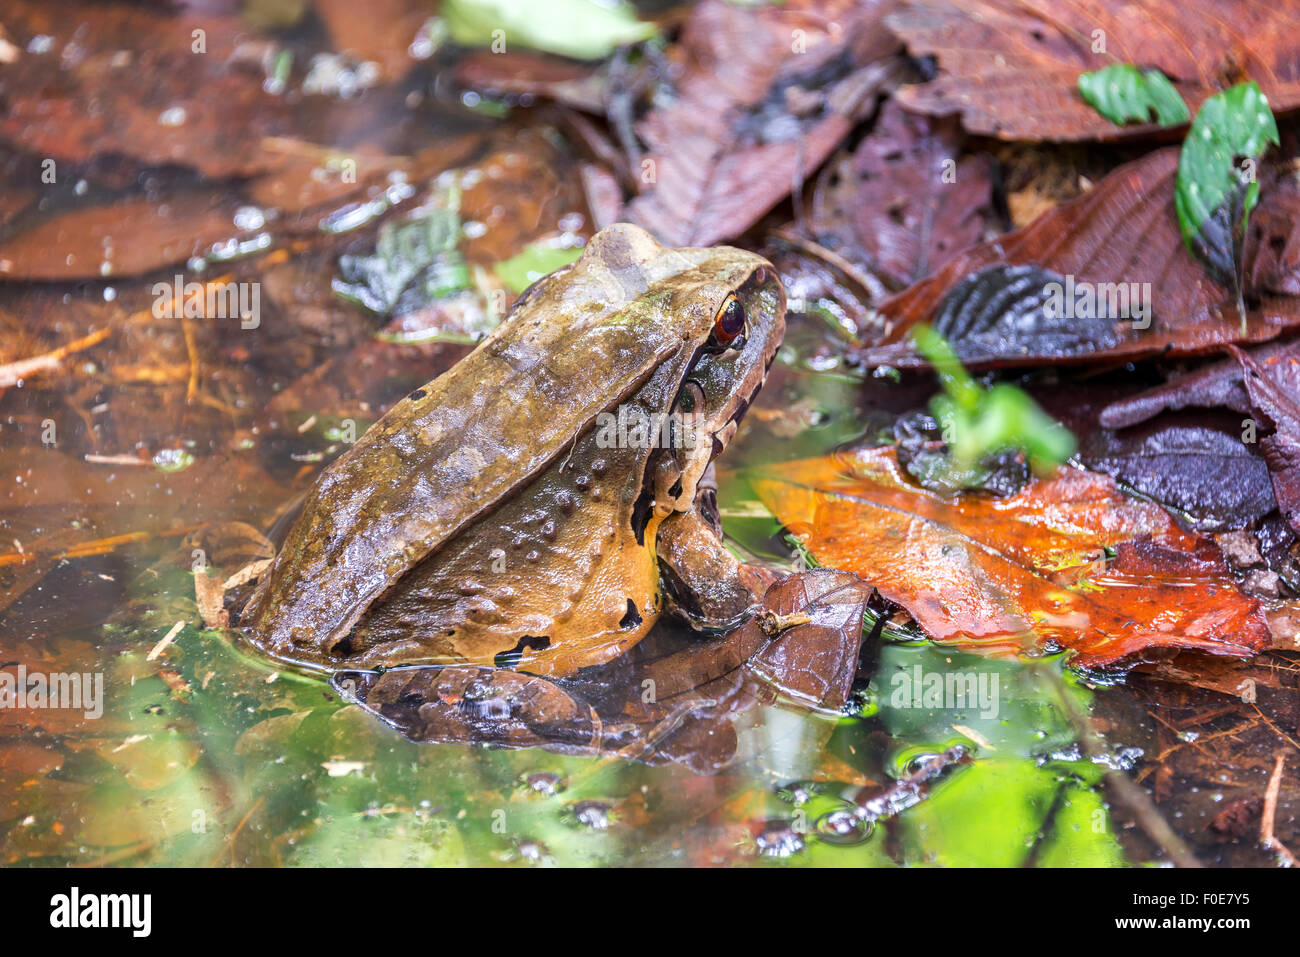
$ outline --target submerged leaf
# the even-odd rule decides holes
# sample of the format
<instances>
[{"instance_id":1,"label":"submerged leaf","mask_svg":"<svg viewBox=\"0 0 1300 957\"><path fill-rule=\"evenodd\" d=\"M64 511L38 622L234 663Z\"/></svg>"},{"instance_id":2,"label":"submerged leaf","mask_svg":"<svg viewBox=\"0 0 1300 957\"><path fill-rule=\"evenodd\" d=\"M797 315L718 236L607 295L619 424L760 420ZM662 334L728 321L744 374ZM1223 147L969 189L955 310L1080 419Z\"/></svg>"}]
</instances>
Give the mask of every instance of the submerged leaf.
<instances>
[{"instance_id":1,"label":"submerged leaf","mask_svg":"<svg viewBox=\"0 0 1300 957\"><path fill-rule=\"evenodd\" d=\"M468 46L492 46L498 43L509 43L579 59L594 60L608 56L618 46L642 42L656 35L655 25L637 20L636 9L621 0L598 2L591 0L550 0L544 10L539 10L532 0L445 0L440 9L453 41Z\"/></svg>"},{"instance_id":2,"label":"submerged leaf","mask_svg":"<svg viewBox=\"0 0 1300 957\"><path fill-rule=\"evenodd\" d=\"M521 293L533 282L575 261L582 253L581 247L572 248L533 243L512 258L499 263L493 267L495 272L513 293Z\"/></svg>"}]
</instances>

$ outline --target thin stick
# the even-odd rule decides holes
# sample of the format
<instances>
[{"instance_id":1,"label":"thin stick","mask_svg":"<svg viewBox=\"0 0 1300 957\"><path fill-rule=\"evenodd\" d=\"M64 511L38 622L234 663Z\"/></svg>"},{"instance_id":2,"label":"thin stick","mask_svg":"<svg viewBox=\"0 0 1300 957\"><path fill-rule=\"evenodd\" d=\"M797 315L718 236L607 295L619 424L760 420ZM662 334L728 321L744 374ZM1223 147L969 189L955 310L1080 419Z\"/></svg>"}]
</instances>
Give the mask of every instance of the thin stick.
<instances>
[{"instance_id":1,"label":"thin stick","mask_svg":"<svg viewBox=\"0 0 1300 957\"><path fill-rule=\"evenodd\" d=\"M263 804L266 800L266 796L261 796L249 809L240 820L234 830L225 840L226 846L213 862L212 866L216 865L222 857L229 853L230 865L234 867L235 841L253 815Z\"/></svg>"},{"instance_id":2,"label":"thin stick","mask_svg":"<svg viewBox=\"0 0 1300 957\"><path fill-rule=\"evenodd\" d=\"M21 565L48 559L60 560L71 558L89 557L114 551L117 547L158 538L166 538L186 535L198 526L188 526L156 533L142 532L135 532L93 540L55 552L34 550L0 554L0 568L15 565Z\"/></svg>"},{"instance_id":3,"label":"thin stick","mask_svg":"<svg viewBox=\"0 0 1300 957\"><path fill-rule=\"evenodd\" d=\"M1279 856L1283 865L1288 868L1297 866L1297 858L1274 834L1276 811L1285 764L1285 752L1279 752L1276 757L1275 765L1266 792L1261 823L1260 842L1264 848L1276 852Z\"/></svg>"},{"instance_id":4,"label":"thin stick","mask_svg":"<svg viewBox=\"0 0 1300 957\"><path fill-rule=\"evenodd\" d=\"M19 381L36 373L56 369L63 358L94 346L111 334L112 328L107 326L42 355L0 365L0 389L14 386Z\"/></svg>"},{"instance_id":5,"label":"thin stick","mask_svg":"<svg viewBox=\"0 0 1300 957\"><path fill-rule=\"evenodd\" d=\"M1104 777L1112 795L1129 809L1137 823L1178 867L1199 868L1203 866L1180 836L1170 826L1146 792L1123 772L1109 767ZM1045 672L1054 682L1062 710L1074 729L1084 752L1093 760L1108 758L1108 746L1093 726L1090 716L1080 711L1063 682L1054 672Z\"/></svg>"}]
</instances>

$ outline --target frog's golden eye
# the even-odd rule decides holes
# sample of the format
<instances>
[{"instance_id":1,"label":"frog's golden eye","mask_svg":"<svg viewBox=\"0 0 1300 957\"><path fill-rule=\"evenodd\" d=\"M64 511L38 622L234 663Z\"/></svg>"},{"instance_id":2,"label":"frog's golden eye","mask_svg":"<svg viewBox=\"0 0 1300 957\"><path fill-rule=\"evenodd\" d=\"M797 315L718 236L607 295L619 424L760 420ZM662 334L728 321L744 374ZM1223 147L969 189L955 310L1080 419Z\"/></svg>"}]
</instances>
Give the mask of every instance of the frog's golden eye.
<instances>
[{"instance_id":1,"label":"frog's golden eye","mask_svg":"<svg viewBox=\"0 0 1300 957\"><path fill-rule=\"evenodd\" d=\"M746 323L746 315L745 308L735 294L729 294L718 311L713 328L711 338L721 347L729 347L743 333Z\"/></svg>"}]
</instances>

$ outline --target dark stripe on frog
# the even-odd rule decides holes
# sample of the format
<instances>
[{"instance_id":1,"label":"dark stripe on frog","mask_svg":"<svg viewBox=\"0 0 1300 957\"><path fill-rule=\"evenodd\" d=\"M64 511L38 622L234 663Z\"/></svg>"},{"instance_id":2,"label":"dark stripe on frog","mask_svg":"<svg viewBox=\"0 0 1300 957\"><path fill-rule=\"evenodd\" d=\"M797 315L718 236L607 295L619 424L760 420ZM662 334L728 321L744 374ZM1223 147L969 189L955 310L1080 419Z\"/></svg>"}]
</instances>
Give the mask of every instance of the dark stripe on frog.
<instances>
[{"instance_id":1,"label":"dark stripe on frog","mask_svg":"<svg viewBox=\"0 0 1300 957\"><path fill-rule=\"evenodd\" d=\"M640 626L643 620L632 599L627 599L627 610L625 616L620 620L619 625L620 629L634 628Z\"/></svg>"},{"instance_id":2,"label":"dark stripe on frog","mask_svg":"<svg viewBox=\"0 0 1300 957\"><path fill-rule=\"evenodd\" d=\"M499 653L494 657L494 665L499 668L513 669L517 666L526 650L536 650L540 651L549 648L551 642L548 636L526 636L521 638L513 650Z\"/></svg>"}]
</instances>

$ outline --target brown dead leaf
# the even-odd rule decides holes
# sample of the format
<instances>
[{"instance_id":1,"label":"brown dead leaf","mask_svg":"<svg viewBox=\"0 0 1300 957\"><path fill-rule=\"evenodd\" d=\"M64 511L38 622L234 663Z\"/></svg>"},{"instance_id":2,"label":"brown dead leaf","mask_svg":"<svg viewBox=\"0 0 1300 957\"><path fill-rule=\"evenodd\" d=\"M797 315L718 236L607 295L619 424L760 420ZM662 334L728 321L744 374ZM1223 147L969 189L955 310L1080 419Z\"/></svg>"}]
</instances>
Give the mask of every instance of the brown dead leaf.
<instances>
[{"instance_id":1,"label":"brown dead leaf","mask_svg":"<svg viewBox=\"0 0 1300 957\"><path fill-rule=\"evenodd\" d=\"M0 132L36 155L79 163L107 154L125 156L149 166L186 165L214 178L251 175L275 166L277 158L261 148L261 137L290 133L291 111L284 100L263 90L264 73L258 63L241 63L236 50L249 39L247 29L237 18L206 16L169 16L153 9L65 0L14 0L5 6L5 28L22 52L14 63L5 66L5 110L0 115Z\"/></svg>"},{"instance_id":2,"label":"brown dead leaf","mask_svg":"<svg viewBox=\"0 0 1300 957\"><path fill-rule=\"evenodd\" d=\"M196 192L160 200L134 199L108 204L69 209L48 218L0 243L0 276L7 279L44 280L92 279L139 275L207 252L215 244L242 235L234 223L236 208L218 193Z\"/></svg>"},{"instance_id":3,"label":"brown dead leaf","mask_svg":"<svg viewBox=\"0 0 1300 957\"><path fill-rule=\"evenodd\" d=\"M411 54L411 47L422 27L433 15L433 7L422 0L370 0L362 5L350 0L315 0L313 6L317 15L323 20L335 50L347 53L362 61L374 62L380 67L382 79L387 82L399 81L417 62Z\"/></svg>"},{"instance_id":4,"label":"brown dead leaf","mask_svg":"<svg viewBox=\"0 0 1300 957\"><path fill-rule=\"evenodd\" d=\"M1096 320L1096 327L1106 333L1099 342L1077 341L1084 323L1072 318L1048 322L1040 312L1033 322L1017 322L1015 331L961 330L948 335L965 362L1008 365L1137 357L1159 353L1179 355L1207 353L1228 342L1264 342L1300 325L1300 299L1258 287L1247 289L1248 319L1244 337L1233 295L1210 279L1184 245L1177 224L1173 196L1179 149L1161 149L1113 171L1089 192L1049 212L1025 228L968 249L942 269L881 304L880 312L890 325L881 343L865 350L863 360L870 365L924 366L913 350L907 331L918 322L930 321L940 311L946 296L968 277L995 266L1035 266L1056 275L1060 281L1069 276L1103 290L1110 284L1138 284L1149 283L1150 326L1142 330L1134 319ZM1261 207L1268 207L1272 193L1293 188L1272 178L1262 181ZM1262 248L1258 223L1251 222L1254 241L1248 245L1246 274L1251 276L1252 250ZM977 333L988 337L973 353L962 340Z\"/></svg>"},{"instance_id":5,"label":"brown dead leaf","mask_svg":"<svg viewBox=\"0 0 1300 957\"><path fill-rule=\"evenodd\" d=\"M468 52L455 66L455 77L459 83L470 88L506 94L543 96L575 108L597 114L604 113L608 82L607 73L602 67L526 50L509 49L503 53L484 50Z\"/></svg>"},{"instance_id":6,"label":"brown dead leaf","mask_svg":"<svg viewBox=\"0 0 1300 957\"><path fill-rule=\"evenodd\" d=\"M195 569L194 574L195 595L197 607L204 627L211 629L227 627L229 623L229 614L223 607L224 588L223 579L220 574L211 573L204 569Z\"/></svg>"},{"instance_id":7,"label":"brown dead leaf","mask_svg":"<svg viewBox=\"0 0 1300 957\"><path fill-rule=\"evenodd\" d=\"M900 101L914 109L939 116L959 112L968 131L1008 139L1068 141L1111 138L1152 132L1153 126L1116 127L1086 104L1077 91L1078 74L1119 62L1158 68L1171 79L1193 111L1208 97L1246 76L1257 80L1276 114L1300 106L1300 4L1293 0L1147 0L1140 3L1104 0L918 0L887 18L887 23L914 56L937 56L939 74L934 80L900 90Z\"/></svg>"},{"instance_id":8,"label":"brown dead leaf","mask_svg":"<svg viewBox=\"0 0 1300 957\"><path fill-rule=\"evenodd\" d=\"M1294 531L1300 534L1300 392L1296 387L1300 379L1300 355L1293 351L1282 352L1261 361L1234 347L1229 348L1242 367L1244 384L1250 400L1252 413L1271 433L1260 438L1260 446L1270 470L1275 497L1280 510Z\"/></svg>"},{"instance_id":9,"label":"brown dead leaf","mask_svg":"<svg viewBox=\"0 0 1300 957\"><path fill-rule=\"evenodd\" d=\"M989 235L995 219L992 207L992 159L984 155L958 158L962 137L955 125L908 113L891 100L883 106L871 135L863 139L852 155L843 157L830 166L815 195L811 229L816 242L885 279L898 290L938 269L956 254Z\"/></svg>"},{"instance_id":10,"label":"brown dead leaf","mask_svg":"<svg viewBox=\"0 0 1300 957\"><path fill-rule=\"evenodd\" d=\"M644 192L628 205L628 218L648 229L667 245L706 245L739 235L793 190L820 165L849 130L859 110L892 75L883 61L897 47L878 23L893 1L832 0L829 4L800 0L779 5L744 7L717 0L705 0L691 12L678 47L687 62L673 102L652 111L636 129L651 153L640 170L633 171Z\"/></svg>"}]
</instances>

